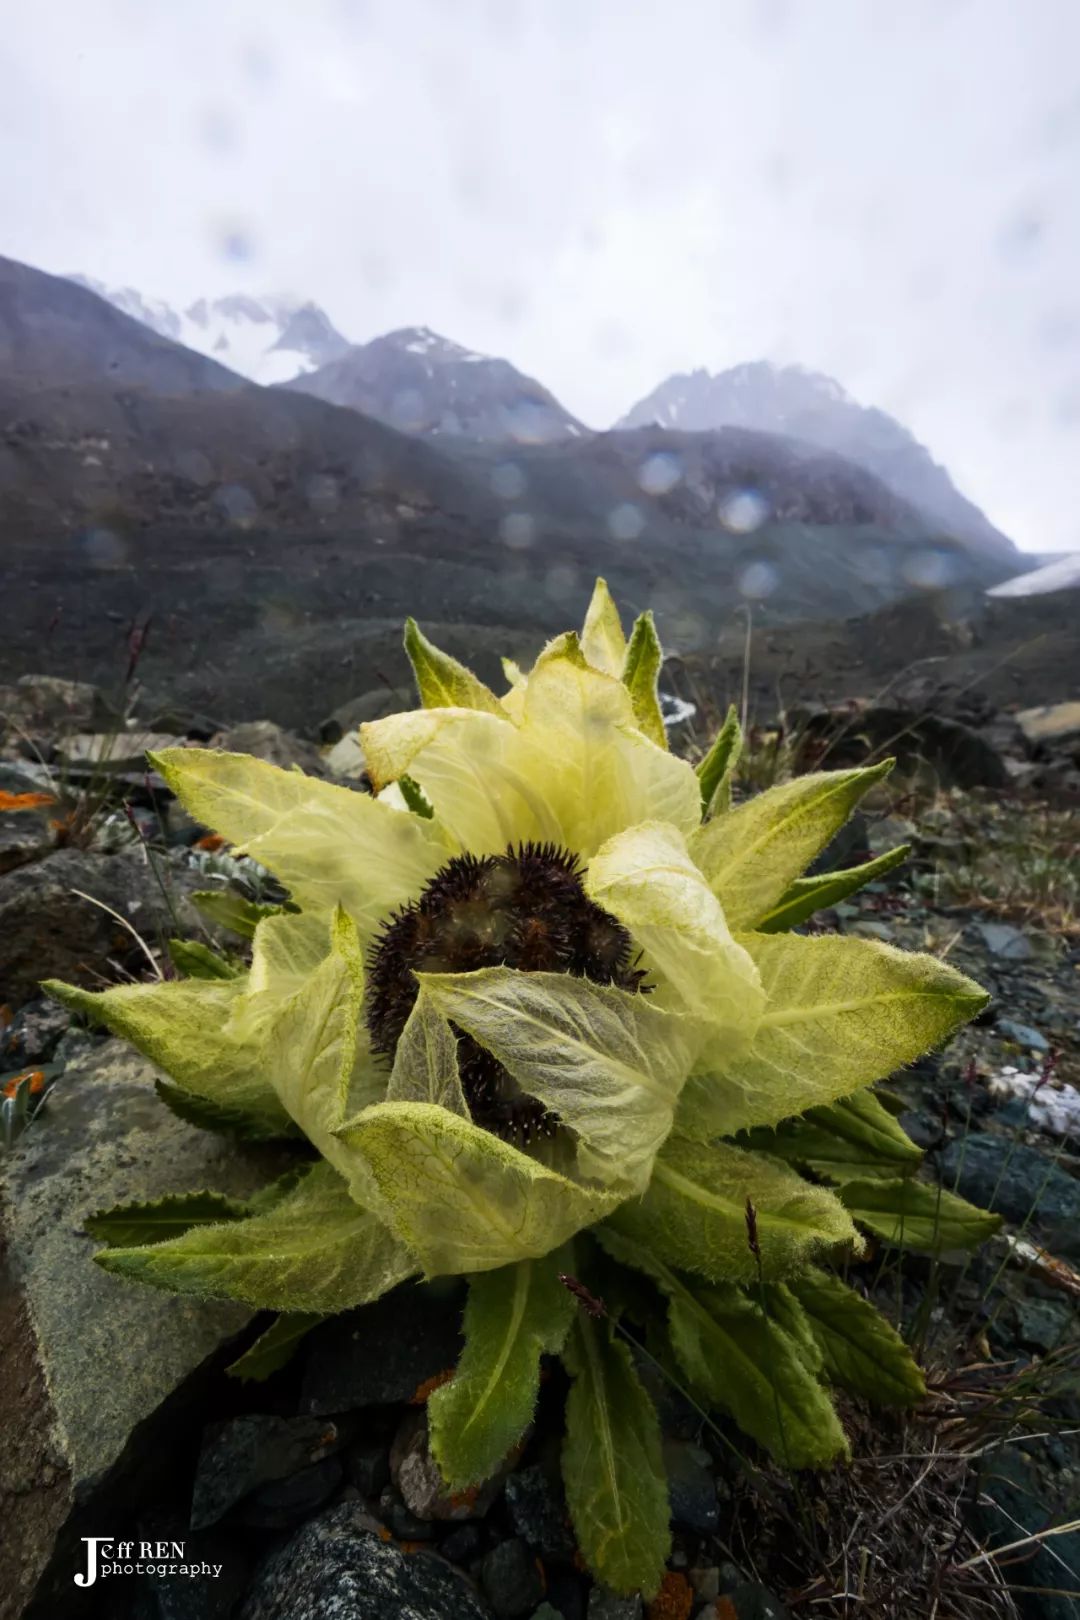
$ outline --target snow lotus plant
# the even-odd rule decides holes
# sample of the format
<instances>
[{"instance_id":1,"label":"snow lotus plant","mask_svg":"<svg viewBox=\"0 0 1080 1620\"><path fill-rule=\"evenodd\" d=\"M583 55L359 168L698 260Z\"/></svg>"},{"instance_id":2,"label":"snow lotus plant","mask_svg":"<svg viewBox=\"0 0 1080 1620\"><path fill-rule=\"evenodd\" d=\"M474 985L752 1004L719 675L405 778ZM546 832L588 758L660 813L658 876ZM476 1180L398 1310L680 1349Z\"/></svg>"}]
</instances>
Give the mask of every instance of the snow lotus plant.
<instances>
[{"instance_id":1,"label":"snow lotus plant","mask_svg":"<svg viewBox=\"0 0 1080 1620\"><path fill-rule=\"evenodd\" d=\"M731 719L698 769L669 753L655 688L661 652L648 614L627 641L604 583L599 581L582 631L552 640L527 674L510 664L501 698L409 625L406 637L423 707L361 728L373 796L231 753L169 749L153 761L189 812L273 872L291 896L284 908L253 908L218 894L206 902L253 936L250 969L196 945L177 948L183 979L89 993L51 982L49 992L131 1040L166 1072L162 1098L192 1122L258 1137L299 1137L296 1169L243 1205L208 1192L108 1212L91 1223L107 1270L180 1293L228 1298L284 1313L239 1369L268 1369L317 1318L369 1302L410 1278L465 1277L464 1350L454 1376L429 1397L431 1448L451 1488L487 1479L527 1432L536 1404L542 1356L561 1356L570 1379L564 1452L567 1499L583 1557L612 1588L656 1590L670 1544L659 1422L618 1321L618 1299L651 1297L650 1345L681 1381L791 1468L825 1466L848 1448L828 1389L841 1385L875 1401L915 1402L922 1378L899 1337L827 1264L871 1231L888 1241L951 1248L979 1240L994 1220L913 1177L921 1156L869 1084L941 1042L987 1001L980 988L940 961L867 940L790 931L896 861L902 850L851 872L801 876L887 766L804 776L730 809L739 728ZM636 1292L622 1285L628 1267L645 1276Z\"/></svg>"}]
</instances>

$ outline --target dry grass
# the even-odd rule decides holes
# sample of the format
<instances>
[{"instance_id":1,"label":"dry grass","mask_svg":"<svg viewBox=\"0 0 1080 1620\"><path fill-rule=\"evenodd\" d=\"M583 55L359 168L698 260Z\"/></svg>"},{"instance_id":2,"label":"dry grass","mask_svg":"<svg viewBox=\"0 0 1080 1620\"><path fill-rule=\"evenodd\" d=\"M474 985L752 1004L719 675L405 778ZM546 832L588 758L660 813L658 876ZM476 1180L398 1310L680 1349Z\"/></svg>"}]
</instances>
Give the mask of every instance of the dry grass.
<instances>
[{"instance_id":1,"label":"dry grass","mask_svg":"<svg viewBox=\"0 0 1080 1620\"><path fill-rule=\"evenodd\" d=\"M951 848L934 873L936 890L947 902L974 908L1022 927L1031 925L1063 938L1080 938L1080 811L1037 801L955 793L939 796L938 805L945 813Z\"/></svg>"},{"instance_id":2,"label":"dry grass","mask_svg":"<svg viewBox=\"0 0 1080 1620\"><path fill-rule=\"evenodd\" d=\"M742 1485L731 1550L733 1557L782 1595L795 1620L973 1620L1020 1615L1007 1580L1023 1585L1023 1563L1044 1543L1076 1526L1052 1524L1032 1534L1003 1522L1002 1545L992 1552L979 1540L972 1522L985 1474L996 1451L1030 1435L1042 1391L1032 1389L1029 1375L1016 1376L1010 1369L983 1362L931 1378L929 1401L910 1418L884 1417L852 1402L839 1404L855 1451L851 1465L800 1478L797 1488L779 1474L770 1476L768 1492L761 1492L751 1475ZM1063 1563L1059 1591L1080 1598L1076 1575Z\"/></svg>"}]
</instances>

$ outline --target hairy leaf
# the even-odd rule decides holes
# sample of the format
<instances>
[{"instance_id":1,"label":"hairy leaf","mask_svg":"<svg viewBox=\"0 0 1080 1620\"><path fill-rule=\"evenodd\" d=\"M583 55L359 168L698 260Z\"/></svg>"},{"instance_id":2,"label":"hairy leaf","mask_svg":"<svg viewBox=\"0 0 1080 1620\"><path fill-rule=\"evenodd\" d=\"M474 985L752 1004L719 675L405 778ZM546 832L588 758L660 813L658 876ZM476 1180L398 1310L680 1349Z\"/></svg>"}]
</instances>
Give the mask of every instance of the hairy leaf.
<instances>
[{"instance_id":1,"label":"hairy leaf","mask_svg":"<svg viewBox=\"0 0 1080 1620\"><path fill-rule=\"evenodd\" d=\"M169 955L174 965L181 974L191 978L215 980L227 980L241 977L246 970L198 941L173 938L168 941Z\"/></svg>"},{"instance_id":2,"label":"hairy leaf","mask_svg":"<svg viewBox=\"0 0 1080 1620\"><path fill-rule=\"evenodd\" d=\"M598 577L586 615L580 639L581 650L587 662L595 668L610 676L621 678L627 651L626 642L618 611L604 579Z\"/></svg>"},{"instance_id":3,"label":"hairy leaf","mask_svg":"<svg viewBox=\"0 0 1080 1620\"><path fill-rule=\"evenodd\" d=\"M259 759L213 750L177 748L148 756L191 814L224 835L274 873L302 907L329 913L338 902L354 917L365 940L393 907L414 896L445 861L446 848L432 823L394 809L367 794L279 768Z\"/></svg>"},{"instance_id":4,"label":"hairy leaf","mask_svg":"<svg viewBox=\"0 0 1080 1620\"><path fill-rule=\"evenodd\" d=\"M225 1027L243 991L244 979L221 981L189 980L118 986L95 994L54 980L43 981L42 990L71 1009L106 1025L113 1033L127 1039L187 1091L237 1115L244 1116L267 1135L289 1134L292 1124L264 1074L257 1046L230 1038Z\"/></svg>"},{"instance_id":5,"label":"hairy leaf","mask_svg":"<svg viewBox=\"0 0 1080 1620\"><path fill-rule=\"evenodd\" d=\"M755 1289L753 1297L762 1307L767 1318L795 1344L808 1370L817 1378L822 1374L824 1367L824 1356L805 1311L788 1282L765 1283L764 1289Z\"/></svg>"},{"instance_id":6,"label":"hairy leaf","mask_svg":"<svg viewBox=\"0 0 1080 1620\"><path fill-rule=\"evenodd\" d=\"M389 1102L425 1102L437 1104L465 1118L471 1117L460 1079L457 1052L458 1038L426 989L421 987L397 1045L385 1100Z\"/></svg>"},{"instance_id":7,"label":"hairy leaf","mask_svg":"<svg viewBox=\"0 0 1080 1620\"><path fill-rule=\"evenodd\" d=\"M519 1440L532 1420L539 1391L540 1356L560 1351L577 1307L572 1296L558 1280L567 1262L554 1253L539 1260L524 1261L510 1267L481 1273L471 1278L464 1318L465 1348L452 1381L433 1392L428 1402L432 1451L448 1484L456 1491L489 1478Z\"/></svg>"},{"instance_id":8,"label":"hairy leaf","mask_svg":"<svg viewBox=\"0 0 1080 1620\"><path fill-rule=\"evenodd\" d=\"M730 925L734 930L756 928L787 893L792 883L827 845L865 793L888 774L894 763L890 760L870 768L806 775L768 790L738 808L701 826L690 841L690 852L722 904Z\"/></svg>"},{"instance_id":9,"label":"hairy leaf","mask_svg":"<svg viewBox=\"0 0 1080 1620\"><path fill-rule=\"evenodd\" d=\"M562 1463L567 1501L579 1545L591 1569L608 1586L618 1593L653 1596L660 1585L671 1546L668 1493L657 1414L635 1370L627 1345L612 1338L610 1328L579 1313L562 1354L573 1381L566 1403L566 1429Z\"/></svg>"},{"instance_id":10,"label":"hairy leaf","mask_svg":"<svg viewBox=\"0 0 1080 1620\"><path fill-rule=\"evenodd\" d=\"M742 1145L803 1165L834 1182L880 1176L890 1179L915 1172L923 1160L922 1150L909 1138L892 1113L883 1106L875 1092L865 1088L831 1105L809 1109L803 1117L788 1121L773 1129L761 1128L747 1132Z\"/></svg>"},{"instance_id":11,"label":"hairy leaf","mask_svg":"<svg viewBox=\"0 0 1080 1620\"><path fill-rule=\"evenodd\" d=\"M802 923L815 912L835 905L870 882L879 878L902 863L910 852L910 845L902 845L854 868L797 879L769 913L756 924L757 931L768 933L787 931Z\"/></svg>"},{"instance_id":12,"label":"hairy leaf","mask_svg":"<svg viewBox=\"0 0 1080 1620\"><path fill-rule=\"evenodd\" d=\"M541 1258L584 1226L594 1223L616 1205L619 1194L579 1185L459 1116L428 1103L384 1103L368 1108L339 1132L348 1147L357 1151L368 1165L397 1233L419 1257L427 1276L490 1270L524 1259Z\"/></svg>"},{"instance_id":13,"label":"hairy leaf","mask_svg":"<svg viewBox=\"0 0 1080 1620\"><path fill-rule=\"evenodd\" d=\"M279 1316L249 1347L245 1352L225 1369L227 1374L243 1381L263 1381L289 1363L302 1339L325 1318L321 1315L312 1313L286 1313Z\"/></svg>"},{"instance_id":14,"label":"hairy leaf","mask_svg":"<svg viewBox=\"0 0 1080 1620\"><path fill-rule=\"evenodd\" d=\"M892 1246L930 1253L974 1248L996 1232L1002 1224L1000 1216L976 1207L948 1190L912 1179L880 1180L847 1181L839 1190L841 1199L856 1220Z\"/></svg>"},{"instance_id":15,"label":"hairy leaf","mask_svg":"<svg viewBox=\"0 0 1080 1620\"><path fill-rule=\"evenodd\" d=\"M637 726L656 745L666 750L668 745L658 694L658 681L663 655L651 609L639 615L633 627L622 670L622 679L630 694Z\"/></svg>"},{"instance_id":16,"label":"hairy leaf","mask_svg":"<svg viewBox=\"0 0 1080 1620\"><path fill-rule=\"evenodd\" d=\"M196 891L190 898L201 913L211 921L247 939L253 939L258 924L266 918L279 914L288 908L284 906L264 903L257 903L229 890Z\"/></svg>"},{"instance_id":17,"label":"hairy leaf","mask_svg":"<svg viewBox=\"0 0 1080 1620\"><path fill-rule=\"evenodd\" d=\"M748 1243L746 1207L748 1197L754 1205L763 1274L770 1278L784 1277L802 1265L820 1248L857 1240L854 1225L839 1199L825 1188L813 1186L783 1164L723 1143L708 1146L673 1135L664 1145L654 1165L651 1182L643 1197L624 1203L608 1221L621 1235L640 1242L671 1266L699 1273L715 1281L752 1281L757 1275L757 1265Z\"/></svg>"},{"instance_id":18,"label":"hairy leaf","mask_svg":"<svg viewBox=\"0 0 1080 1620\"><path fill-rule=\"evenodd\" d=\"M421 702L426 709L445 707L474 709L494 713L502 713L498 699L468 668L433 645L421 632L415 620L410 617L406 621L404 645L412 666Z\"/></svg>"},{"instance_id":19,"label":"hairy leaf","mask_svg":"<svg viewBox=\"0 0 1080 1620\"><path fill-rule=\"evenodd\" d=\"M728 811L730 807L732 778L742 752L743 738L738 712L734 705L730 705L723 723L709 751L696 767L701 789L703 818Z\"/></svg>"},{"instance_id":20,"label":"hairy leaf","mask_svg":"<svg viewBox=\"0 0 1080 1620\"><path fill-rule=\"evenodd\" d=\"M186 1090L170 1081L155 1079L155 1089L158 1097L177 1117L198 1128L244 1140L263 1141L299 1136L298 1128L283 1113L272 1123L260 1116L251 1115L215 1102L208 1098Z\"/></svg>"},{"instance_id":21,"label":"hairy leaf","mask_svg":"<svg viewBox=\"0 0 1080 1620\"><path fill-rule=\"evenodd\" d=\"M290 1312L331 1314L375 1299L419 1270L416 1259L374 1216L351 1200L344 1181L327 1163L317 1163L288 1194L263 1213L217 1225L195 1227L176 1238L150 1246L109 1249L94 1257L105 1269L176 1293L233 1299L252 1306Z\"/></svg>"},{"instance_id":22,"label":"hairy leaf","mask_svg":"<svg viewBox=\"0 0 1080 1620\"><path fill-rule=\"evenodd\" d=\"M874 1306L832 1274L814 1268L790 1282L789 1287L801 1305L823 1357L824 1372L829 1381L880 1405L916 1405L926 1392L922 1373L902 1338Z\"/></svg>"},{"instance_id":23,"label":"hairy leaf","mask_svg":"<svg viewBox=\"0 0 1080 1620\"><path fill-rule=\"evenodd\" d=\"M737 937L758 966L767 1000L750 1045L685 1087L678 1117L679 1129L696 1136L728 1135L758 1125L768 1125L853 1092L935 1046L986 1005L988 996L978 985L932 956L901 951L878 942L842 937L750 934Z\"/></svg>"},{"instance_id":24,"label":"hairy leaf","mask_svg":"<svg viewBox=\"0 0 1080 1620\"><path fill-rule=\"evenodd\" d=\"M133 1247L160 1242L196 1226L214 1224L241 1219L246 1213L246 1205L241 1201L213 1191L199 1191L183 1194L166 1196L156 1200L121 1205L89 1216L83 1224L89 1235L102 1241L110 1248Z\"/></svg>"},{"instance_id":25,"label":"hairy leaf","mask_svg":"<svg viewBox=\"0 0 1080 1620\"><path fill-rule=\"evenodd\" d=\"M689 856L683 836L673 825L648 821L611 838L590 862L584 885L592 898L624 924L644 953L644 964L661 981L650 1002L694 1014L708 1022L711 1054L736 1049L748 1040L765 1003L758 971L745 948L733 939L719 904Z\"/></svg>"},{"instance_id":26,"label":"hairy leaf","mask_svg":"<svg viewBox=\"0 0 1080 1620\"><path fill-rule=\"evenodd\" d=\"M495 967L464 974L416 974L420 983L440 1011L496 1056L525 1092L549 1106L578 1137L578 1165L582 1174L628 1190L644 1188L655 1153L671 1129L678 1094L688 1067L688 1034L681 1020L650 1005L648 998L567 975Z\"/></svg>"}]
</instances>

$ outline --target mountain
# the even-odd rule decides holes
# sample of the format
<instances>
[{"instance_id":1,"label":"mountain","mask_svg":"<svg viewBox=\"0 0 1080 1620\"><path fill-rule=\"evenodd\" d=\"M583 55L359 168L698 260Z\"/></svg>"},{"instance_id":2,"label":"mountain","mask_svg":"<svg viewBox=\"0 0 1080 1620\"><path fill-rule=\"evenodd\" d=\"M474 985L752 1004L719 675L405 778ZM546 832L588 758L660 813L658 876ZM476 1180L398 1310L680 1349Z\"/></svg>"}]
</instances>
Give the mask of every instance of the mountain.
<instances>
[{"instance_id":1,"label":"mountain","mask_svg":"<svg viewBox=\"0 0 1080 1620\"><path fill-rule=\"evenodd\" d=\"M423 327L406 327L352 348L336 359L285 384L289 388L365 412L401 430L424 436L460 437L485 442L538 444L582 436L587 431L540 383L518 371L510 362L471 351Z\"/></svg>"},{"instance_id":2,"label":"mountain","mask_svg":"<svg viewBox=\"0 0 1080 1620\"><path fill-rule=\"evenodd\" d=\"M1015 561L1018 554L1012 542L992 525L982 512L957 490L948 474L906 428L879 408L861 406L833 379L797 366L778 367L759 360L714 375L703 369L671 376L637 405L616 425L623 428L656 424L668 429L707 430L728 426L741 426L790 436L835 452L869 470L899 497L919 508L946 535L979 552L1004 561Z\"/></svg>"},{"instance_id":3,"label":"mountain","mask_svg":"<svg viewBox=\"0 0 1080 1620\"><path fill-rule=\"evenodd\" d=\"M169 340L84 287L10 259L0 258L0 376L34 387L103 381L116 386L146 387L164 394L186 394L206 390L230 390L242 386L243 379L216 361Z\"/></svg>"},{"instance_id":4,"label":"mountain","mask_svg":"<svg viewBox=\"0 0 1080 1620\"><path fill-rule=\"evenodd\" d=\"M209 300L202 297L180 312L164 301L148 300L134 288L110 288L88 277L73 274L66 279L89 290L164 337L217 360L249 380L266 385L281 382L324 365L347 352L350 346L318 305L276 298L258 298L237 294Z\"/></svg>"},{"instance_id":5,"label":"mountain","mask_svg":"<svg viewBox=\"0 0 1080 1620\"><path fill-rule=\"evenodd\" d=\"M1006 598L1031 596L1066 590L1080 588L1080 552L1057 557L1041 566L1020 574L992 587L988 592L991 597Z\"/></svg>"}]
</instances>

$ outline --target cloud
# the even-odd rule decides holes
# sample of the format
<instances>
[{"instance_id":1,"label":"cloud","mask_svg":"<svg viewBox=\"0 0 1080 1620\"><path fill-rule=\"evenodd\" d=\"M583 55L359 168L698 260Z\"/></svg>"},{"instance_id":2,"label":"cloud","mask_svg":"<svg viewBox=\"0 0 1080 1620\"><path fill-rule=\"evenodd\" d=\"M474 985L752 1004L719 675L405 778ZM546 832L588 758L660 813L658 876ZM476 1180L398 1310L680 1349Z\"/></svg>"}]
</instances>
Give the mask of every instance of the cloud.
<instances>
[{"instance_id":1,"label":"cloud","mask_svg":"<svg viewBox=\"0 0 1080 1620\"><path fill-rule=\"evenodd\" d=\"M515 360L592 425L607 425L672 370L758 358L799 361L837 376L857 397L899 414L994 520L1030 549L1074 548L1080 538L1071 475L1080 437L1080 12L1070 0L1017 8L1010 0L915 0L903 7L853 0L646 0L391 0L381 3L192 0L154 8L135 0L56 0L12 13L0 44L0 207L6 252L57 271L77 270L178 303L229 290L290 292L317 299L355 340L413 321Z\"/></svg>"}]
</instances>

